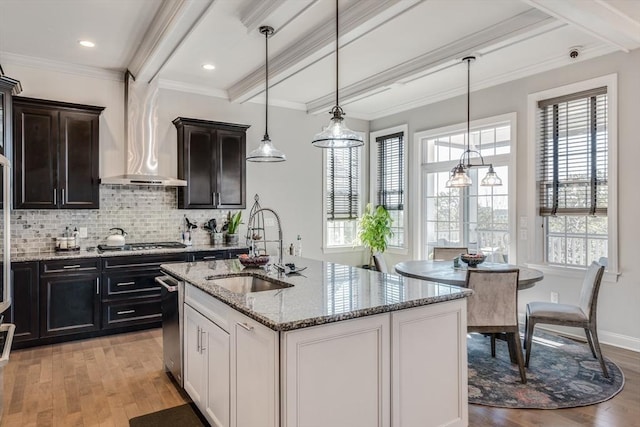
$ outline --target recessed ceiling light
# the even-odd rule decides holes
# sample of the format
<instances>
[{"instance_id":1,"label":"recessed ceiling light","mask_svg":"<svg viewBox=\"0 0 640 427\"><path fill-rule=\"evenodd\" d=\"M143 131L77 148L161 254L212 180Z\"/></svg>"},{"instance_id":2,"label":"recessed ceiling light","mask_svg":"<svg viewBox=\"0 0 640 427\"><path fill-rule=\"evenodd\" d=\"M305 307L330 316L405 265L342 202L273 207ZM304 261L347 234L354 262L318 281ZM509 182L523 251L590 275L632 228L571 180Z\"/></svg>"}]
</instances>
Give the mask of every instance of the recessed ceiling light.
<instances>
[{"instance_id":1,"label":"recessed ceiling light","mask_svg":"<svg viewBox=\"0 0 640 427\"><path fill-rule=\"evenodd\" d=\"M87 40L81 40L78 42L81 46L86 47L95 47L95 43L92 42Z\"/></svg>"},{"instance_id":2,"label":"recessed ceiling light","mask_svg":"<svg viewBox=\"0 0 640 427\"><path fill-rule=\"evenodd\" d=\"M210 71L215 69L215 66L212 64L206 64L202 65L202 68L206 70Z\"/></svg>"}]
</instances>

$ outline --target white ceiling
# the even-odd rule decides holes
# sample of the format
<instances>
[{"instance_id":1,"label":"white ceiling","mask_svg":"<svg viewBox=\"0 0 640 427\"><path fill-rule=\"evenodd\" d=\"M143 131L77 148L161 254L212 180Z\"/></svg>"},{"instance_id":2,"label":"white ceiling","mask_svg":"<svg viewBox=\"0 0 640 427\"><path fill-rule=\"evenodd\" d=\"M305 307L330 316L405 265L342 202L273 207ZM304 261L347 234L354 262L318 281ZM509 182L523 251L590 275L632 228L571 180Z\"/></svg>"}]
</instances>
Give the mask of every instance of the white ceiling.
<instances>
[{"instance_id":1,"label":"white ceiling","mask_svg":"<svg viewBox=\"0 0 640 427\"><path fill-rule=\"evenodd\" d=\"M270 104L317 113L327 112L335 103L335 0L0 0L0 64L20 63L120 79L126 68L145 81L157 78L161 87L225 98L232 102L263 102L264 82L264 36L258 32L259 25L272 25L277 32L269 40ZM472 66L472 90L483 88L616 51L627 52L640 47L640 0L340 0L340 103L350 117L373 119L465 93L466 87L466 67L460 60L471 53L479 58ZM94 40L96 47L89 50L78 45L78 39ZM569 59L569 49L579 46L579 58ZM202 70L203 63L215 64L215 71Z\"/></svg>"}]
</instances>

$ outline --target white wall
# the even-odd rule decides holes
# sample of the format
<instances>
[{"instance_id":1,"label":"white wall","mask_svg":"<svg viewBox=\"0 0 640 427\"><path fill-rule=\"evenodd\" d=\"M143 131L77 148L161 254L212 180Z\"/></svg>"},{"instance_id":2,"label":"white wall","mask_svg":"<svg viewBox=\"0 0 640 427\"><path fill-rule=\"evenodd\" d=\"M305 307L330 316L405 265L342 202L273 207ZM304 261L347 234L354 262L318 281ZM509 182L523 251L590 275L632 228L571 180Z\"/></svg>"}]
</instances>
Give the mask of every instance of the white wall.
<instances>
[{"instance_id":1,"label":"white wall","mask_svg":"<svg viewBox=\"0 0 640 427\"><path fill-rule=\"evenodd\" d=\"M640 49L627 54L618 53L579 63L477 92L473 92L471 98L471 119L475 119L513 112L517 112L517 208L516 217L527 216L527 198L533 189L528 187L528 174L535 172L530 169L527 146L534 141L528 141L527 126L527 96L532 93L614 73L618 73L618 141L619 213L618 217L619 237L619 262L621 275L616 283L606 281L601 288L598 321L601 340L640 351L640 264L637 259L640 230L635 217L640 210L640 201L638 187L640 180L640 144L638 134L638 119L640 112ZM453 99L372 121L370 127L374 131L408 123L410 139L416 132L466 121L466 109L465 96ZM525 303L534 300L549 300L551 290L559 292L561 303L577 303L581 281L577 278L569 278L547 274L544 280L534 287L519 294L520 311L524 312ZM518 263L523 264L529 260L528 242L519 240L517 248ZM400 257L386 254L390 264L412 258L412 254Z\"/></svg>"}]
</instances>

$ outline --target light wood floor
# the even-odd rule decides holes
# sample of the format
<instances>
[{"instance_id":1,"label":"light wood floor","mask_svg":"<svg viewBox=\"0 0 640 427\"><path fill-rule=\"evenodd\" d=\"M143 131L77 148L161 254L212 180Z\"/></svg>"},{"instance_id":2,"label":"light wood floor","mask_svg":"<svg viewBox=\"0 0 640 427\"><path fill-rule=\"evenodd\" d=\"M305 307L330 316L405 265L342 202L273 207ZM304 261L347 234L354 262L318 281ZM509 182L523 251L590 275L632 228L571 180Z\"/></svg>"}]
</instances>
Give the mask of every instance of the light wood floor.
<instances>
[{"instance_id":1,"label":"light wood floor","mask_svg":"<svg viewBox=\"0 0 640 427\"><path fill-rule=\"evenodd\" d=\"M119 426L127 427L129 418L185 403L187 397L177 391L162 369L162 338L160 329L13 351L9 363L4 369L4 414L0 427L51 426ZM640 427L640 354L606 346L602 349L607 356L621 367L626 377L625 389L610 401L588 407L556 410L520 410L493 408L475 405L469 405L470 427L579 427Z\"/></svg>"}]
</instances>

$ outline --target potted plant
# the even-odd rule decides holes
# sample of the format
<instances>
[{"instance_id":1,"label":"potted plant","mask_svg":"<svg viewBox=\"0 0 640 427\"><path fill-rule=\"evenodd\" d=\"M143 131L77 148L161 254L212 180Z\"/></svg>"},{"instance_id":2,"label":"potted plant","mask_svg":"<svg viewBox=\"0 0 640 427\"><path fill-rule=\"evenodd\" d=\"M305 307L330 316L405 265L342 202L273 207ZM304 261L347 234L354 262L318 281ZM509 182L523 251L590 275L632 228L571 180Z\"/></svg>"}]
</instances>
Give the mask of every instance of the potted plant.
<instances>
[{"instance_id":1,"label":"potted plant","mask_svg":"<svg viewBox=\"0 0 640 427\"><path fill-rule=\"evenodd\" d=\"M238 232L238 228L241 222L242 213L243 212L239 211L232 215L230 211L229 211L226 222L223 227L223 231L226 231L225 240L226 244L231 245L237 245L239 240Z\"/></svg>"},{"instance_id":2,"label":"potted plant","mask_svg":"<svg viewBox=\"0 0 640 427\"><path fill-rule=\"evenodd\" d=\"M383 253L386 249L388 245L388 240L393 234L391 227L393 221L389 213L384 206L380 205L374 209L371 204L367 204L365 211L358 222L358 237L360 241L365 247L369 248L369 259L368 266L371 270L373 263L373 255L378 252Z\"/></svg>"}]
</instances>

